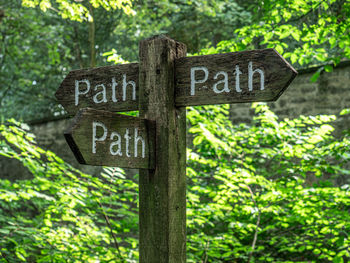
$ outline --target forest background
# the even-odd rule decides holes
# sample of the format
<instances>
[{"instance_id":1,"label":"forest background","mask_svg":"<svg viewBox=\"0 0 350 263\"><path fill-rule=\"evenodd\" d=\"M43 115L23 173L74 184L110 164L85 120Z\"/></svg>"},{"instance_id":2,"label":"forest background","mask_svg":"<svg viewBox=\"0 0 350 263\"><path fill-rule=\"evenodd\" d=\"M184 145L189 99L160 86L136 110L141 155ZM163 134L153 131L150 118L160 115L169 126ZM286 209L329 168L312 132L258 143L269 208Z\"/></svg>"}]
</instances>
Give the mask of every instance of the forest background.
<instances>
[{"instance_id":1,"label":"forest background","mask_svg":"<svg viewBox=\"0 0 350 263\"><path fill-rule=\"evenodd\" d=\"M326 74L342 61L350 58L350 2L346 0L332 0L192 1L70 0L16 0L0 2L0 84L0 156L16 159L32 173L33 179L12 181L0 179L0 262L138 262L138 242L137 175L131 178L118 168L105 168L103 173L92 176L75 169L51 152L38 147L24 122L63 115L64 111L54 98L54 93L65 75L72 69L91 67L138 61L138 41L156 34L164 33L186 44L190 54L209 54L273 47L297 68L320 66L309 81L316 81L321 74ZM333 124L338 116L301 116L297 118L280 120L265 104L252 104L255 113L253 123L233 125L228 118L228 106L189 107L187 116L193 141L188 151L187 234L187 262L346 262L349 258L350 203L349 196L350 153L349 130L344 130L335 138ZM306 182L309 177L318 178L312 186ZM340 115L350 114L350 109L341 109Z\"/></svg>"}]
</instances>

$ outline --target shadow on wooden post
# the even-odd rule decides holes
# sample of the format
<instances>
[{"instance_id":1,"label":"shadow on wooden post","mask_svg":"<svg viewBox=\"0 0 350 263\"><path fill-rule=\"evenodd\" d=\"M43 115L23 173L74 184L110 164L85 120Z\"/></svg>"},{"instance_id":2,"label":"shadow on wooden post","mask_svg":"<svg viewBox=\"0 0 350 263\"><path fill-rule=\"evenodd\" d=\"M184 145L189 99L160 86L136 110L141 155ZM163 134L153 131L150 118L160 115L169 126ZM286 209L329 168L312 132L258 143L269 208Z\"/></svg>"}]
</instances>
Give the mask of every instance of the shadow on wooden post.
<instances>
[{"instance_id":1,"label":"shadow on wooden post","mask_svg":"<svg viewBox=\"0 0 350 263\"><path fill-rule=\"evenodd\" d=\"M140 117L156 121L156 166L155 170L140 169L139 188L140 210L139 214L140 230L140 263L186 262L186 131L186 108L175 108L174 75L174 59L186 56L186 46L165 36L156 36L140 42L139 97Z\"/></svg>"}]
</instances>

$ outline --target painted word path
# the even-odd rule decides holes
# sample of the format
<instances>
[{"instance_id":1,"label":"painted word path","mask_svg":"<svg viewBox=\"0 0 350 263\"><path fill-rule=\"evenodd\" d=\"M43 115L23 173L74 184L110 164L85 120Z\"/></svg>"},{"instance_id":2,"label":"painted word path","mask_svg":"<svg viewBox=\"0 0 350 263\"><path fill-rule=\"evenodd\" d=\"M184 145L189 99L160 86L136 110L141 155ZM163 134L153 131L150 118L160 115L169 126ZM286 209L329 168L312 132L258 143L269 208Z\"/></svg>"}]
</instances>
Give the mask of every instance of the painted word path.
<instances>
[{"instance_id":1,"label":"painted word path","mask_svg":"<svg viewBox=\"0 0 350 263\"><path fill-rule=\"evenodd\" d=\"M117 163L119 167L136 168L151 168L154 164L154 123L146 120L135 117L117 114L111 112L85 108L78 112L71 125L65 133L65 136L77 160L82 164L97 165L104 165L115 166Z\"/></svg>"}]
</instances>

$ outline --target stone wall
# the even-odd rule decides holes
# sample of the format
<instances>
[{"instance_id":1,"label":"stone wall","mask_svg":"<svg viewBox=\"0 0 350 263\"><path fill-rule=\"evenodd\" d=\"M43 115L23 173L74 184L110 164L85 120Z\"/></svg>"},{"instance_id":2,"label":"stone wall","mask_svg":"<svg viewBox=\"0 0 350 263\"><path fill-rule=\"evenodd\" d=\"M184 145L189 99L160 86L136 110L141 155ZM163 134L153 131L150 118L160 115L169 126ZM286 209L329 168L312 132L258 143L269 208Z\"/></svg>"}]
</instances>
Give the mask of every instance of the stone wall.
<instances>
[{"instance_id":1,"label":"stone wall","mask_svg":"<svg viewBox=\"0 0 350 263\"><path fill-rule=\"evenodd\" d=\"M350 108L350 63L344 62L334 69L333 72L321 74L317 82L310 82L310 78L318 68L313 68L305 70L300 70L298 75L287 89L276 102L269 102L268 104L273 111L281 118L293 118L301 115L310 116L308 115L331 114L338 115L343 108ZM252 119L253 112L250 108L251 104L244 103L231 105L230 116L234 123L244 122L248 122ZM341 133L341 130L350 128L350 120L348 116L338 117L337 126L337 133Z\"/></svg>"},{"instance_id":2,"label":"stone wall","mask_svg":"<svg viewBox=\"0 0 350 263\"><path fill-rule=\"evenodd\" d=\"M280 118L292 118L301 115L334 114L338 114L344 108L350 108L350 62L345 62L336 67L333 72L321 74L317 82L313 83L309 82L311 77L318 68L315 68L299 71L299 74L290 86L276 102L267 103ZM50 149L72 165L86 172L93 174L97 174L101 171L100 167L84 166L77 163L63 136L63 132L70 122L70 119L59 119L61 120L35 122L31 125L32 131L36 136L38 144L46 149ZM30 176L28 172L15 160L10 160L0 156L0 176L3 178L21 178ZM250 108L250 103L231 105L230 117L234 123L245 122L250 122L253 112ZM337 133L344 129L350 129L350 118L346 116L338 119L337 124ZM137 171L131 170L130 174Z\"/></svg>"}]
</instances>

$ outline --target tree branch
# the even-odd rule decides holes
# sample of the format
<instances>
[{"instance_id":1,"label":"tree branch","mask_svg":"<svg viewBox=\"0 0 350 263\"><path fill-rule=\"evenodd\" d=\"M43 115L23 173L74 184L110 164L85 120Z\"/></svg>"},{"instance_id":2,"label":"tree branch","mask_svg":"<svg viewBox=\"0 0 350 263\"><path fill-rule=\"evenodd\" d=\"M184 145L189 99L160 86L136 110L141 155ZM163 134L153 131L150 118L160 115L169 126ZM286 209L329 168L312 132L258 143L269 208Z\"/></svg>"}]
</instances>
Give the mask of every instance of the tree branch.
<instances>
[{"instance_id":1,"label":"tree branch","mask_svg":"<svg viewBox=\"0 0 350 263\"><path fill-rule=\"evenodd\" d=\"M111 226L109 218L105 212L102 205L96 197L96 200L98 204L102 211L102 213L106 222L106 223L108 226L110 230L111 235L114 241L115 247L117 249L119 258L123 259L122 254L121 256L119 245L117 241L116 237L112 229L112 226Z\"/></svg>"},{"instance_id":2,"label":"tree branch","mask_svg":"<svg viewBox=\"0 0 350 263\"><path fill-rule=\"evenodd\" d=\"M252 244L252 249L250 253L249 252L249 257L247 262L249 263L250 262L254 252L257 240L259 229L261 214L261 210L260 210L254 197L254 194L251 188L247 185L246 185L251 195L251 198L254 204L258 211L258 218L256 223L256 227Z\"/></svg>"},{"instance_id":3,"label":"tree branch","mask_svg":"<svg viewBox=\"0 0 350 263\"><path fill-rule=\"evenodd\" d=\"M74 37L73 39L74 43L74 47L76 54L77 60L79 61L79 65L80 69L83 69L84 67L84 65L81 54L81 49L79 43L78 29L77 29L76 25L73 25L74 31Z\"/></svg>"},{"instance_id":4,"label":"tree branch","mask_svg":"<svg viewBox=\"0 0 350 263\"><path fill-rule=\"evenodd\" d=\"M206 244L205 250L204 253L204 258L202 262L205 263L207 263L208 256L207 252L209 245L209 239Z\"/></svg>"},{"instance_id":5,"label":"tree branch","mask_svg":"<svg viewBox=\"0 0 350 263\"><path fill-rule=\"evenodd\" d=\"M95 22L92 5L93 4L89 3L89 10L90 14L93 19L90 23L89 21L89 33L90 51L90 67L95 67L96 65L96 58L95 39Z\"/></svg>"},{"instance_id":6,"label":"tree branch","mask_svg":"<svg viewBox=\"0 0 350 263\"><path fill-rule=\"evenodd\" d=\"M315 7L311 7L309 11L300 16L293 19L292 19L285 21L284 22L279 24L279 26L282 25L284 25L288 23L288 24L299 21L307 16L317 9L324 1L320 1Z\"/></svg>"}]
</instances>

